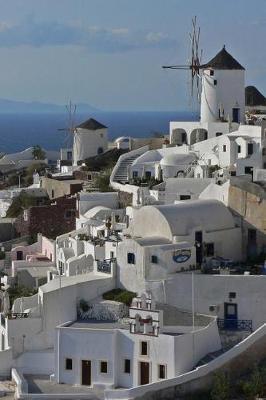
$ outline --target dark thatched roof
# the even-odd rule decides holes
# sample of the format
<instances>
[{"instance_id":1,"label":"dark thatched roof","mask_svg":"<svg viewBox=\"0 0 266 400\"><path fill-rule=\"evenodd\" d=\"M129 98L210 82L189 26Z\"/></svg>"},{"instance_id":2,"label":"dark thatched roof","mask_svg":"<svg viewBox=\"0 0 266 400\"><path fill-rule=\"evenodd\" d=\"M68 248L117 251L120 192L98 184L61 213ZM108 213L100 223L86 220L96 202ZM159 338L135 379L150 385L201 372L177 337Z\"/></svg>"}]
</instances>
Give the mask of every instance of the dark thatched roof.
<instances>
[{"instance_id":1,"label":"dark thatched roof","mask_svg":"<svg viewBox=\"0 0 266 400\"><path fill-rule=\"evenodd\" d=\"M216 56L203 66L205 68L209 68L227 70L243 70L245 69L238 61L234 59L232 55L227 52L224 45L223 49L216 55Z\"/></svg>"},{"instance_id":2,"label":"dark thatched roof","mask_svg":"<svg viewBox=\"0 0 266 400\"><path fill-rule=\"evenodd\" d=\"M266 106L266 99L260 91L254 86L247 86L245 89L245 102L246 106L251 106L249 107L256 106Z\"/></svg>"},{"instance_id":3,"label":"dark thatched roof","mask_svg":"<svg viewBox=\"0 0 266 400\"><path fill-rule=\"evenodd\" d=\"M92 118L90 118L76 127L76 128L80 128L90 130L95 130L108 128L106 126L100 123L94 119Z\"/></svg>"}]
</instances>

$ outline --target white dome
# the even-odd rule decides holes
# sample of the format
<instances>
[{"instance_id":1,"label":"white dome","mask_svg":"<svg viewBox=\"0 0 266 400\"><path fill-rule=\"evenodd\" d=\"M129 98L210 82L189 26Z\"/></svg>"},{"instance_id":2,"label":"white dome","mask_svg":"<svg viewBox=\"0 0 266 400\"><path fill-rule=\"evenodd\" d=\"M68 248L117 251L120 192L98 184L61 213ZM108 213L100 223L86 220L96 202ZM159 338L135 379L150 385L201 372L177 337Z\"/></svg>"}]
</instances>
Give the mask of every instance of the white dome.
<instances>
[{"instance_id":1,"label":"white dome","mask_svg":"<svg viewBox=\"0 0 266 400\"><path fill-rule=\"evenodd\" d=\"M151 206L144 206L136 213L131 227L133 235L137 237L147 237L160 236L172 240L173 236L187 236L195 229L201 227L207 231L220 231L234 228L235 224L233 216L226 206L222 202L215 200L189 200L173 205Z\"/></svg>"},{"instance_id":2,"label":"white dome","mask_svg":"<svg viewBox=\"0 0 266 400\"><path fill-rule=\"evenodd\" d=\"M162 166L170 166L183 165L187 165L193 162L196 158L197 157L193 154L184 154L172 153L163 157L159 164Z\"/></svg>"},{"instance_id":3,"label":"white dome","mask_svg":"<svg viewBox=\"0 0 266 400\"><path fill-rule=\"evenodd\" d=\"M124 142L129 142L131 138L129 137L121 136L123 137L117 137L119 138L115 139L115 143Z\"/></svg>"}]
</instances>

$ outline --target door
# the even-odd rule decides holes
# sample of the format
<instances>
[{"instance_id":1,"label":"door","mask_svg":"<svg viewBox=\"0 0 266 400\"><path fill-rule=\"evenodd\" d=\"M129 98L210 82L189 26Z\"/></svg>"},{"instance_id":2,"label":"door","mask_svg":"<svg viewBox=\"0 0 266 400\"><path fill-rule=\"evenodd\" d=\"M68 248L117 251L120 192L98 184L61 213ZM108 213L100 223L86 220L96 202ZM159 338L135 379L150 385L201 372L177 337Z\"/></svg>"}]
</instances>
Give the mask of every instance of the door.
<instances>
[{"instance_id":1,"label":"door","mask_svg":"<svg viewBox=\"0 0 266 400\"><path fill-rule=\"evenodd\" d=\"M248 257L255 257L257 254L257 233L256 229L248 229L248 240L247 253Z\"/></svg>"},{"instance_id":2,"label":"door","mask_svg":"<svg viewBox=\"0 0 266 400\"><path fill-rule=\"evenodd\" d=\"M238 108L233 108L232 111L232 122L239 123L240 121L240 109Z\"/></svg>"},{"instance_id":3,"label":"door","mask_svg":"<svg viewBox=\"0 0 266 400\"><path fill-rule=\"evenodd\" d=\"M149 362L140 362L140 385L144 385L149 383Z\"/></svg>"},{"instance_id":4,"label":"door","mask_svg":"<svg viewBox=\"0 0 266 400\"><path fill-rule=\"evenodd\" d=\"M82 385L91 386L91 361L89 360L82 360Z\"/></svg>"},{"instance_id":5,"label":"door","mask_svg":"<svg viewBox=\"0 0 266 400\"><path fill-rule=\"evenodd\" d=\"M237 308L237 304L229 303L225 303L224 306L224 310L225 328L228 329L237 329L237 323L238 317Z\"/></svg>"},{"instance_id":6,"label":"door","mask_svg":"<svg viewBox=\"0 0 266 400\"><path fill-rule=\"evenodd\" d=\"M196 255L196 263L201 265L202 263L203 256L202 251L202 241L203 237L202 235L202 231L198 231L196 232L195 233L195 237Z\"/></svg>"}]
</instances>

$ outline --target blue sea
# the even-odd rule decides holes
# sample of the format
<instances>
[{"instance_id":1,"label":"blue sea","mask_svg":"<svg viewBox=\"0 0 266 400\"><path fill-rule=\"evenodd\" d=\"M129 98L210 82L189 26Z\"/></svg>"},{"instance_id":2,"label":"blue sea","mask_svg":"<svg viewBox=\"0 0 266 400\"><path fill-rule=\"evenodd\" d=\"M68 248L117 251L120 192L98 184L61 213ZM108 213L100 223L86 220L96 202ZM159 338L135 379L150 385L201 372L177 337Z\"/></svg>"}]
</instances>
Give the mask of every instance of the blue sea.
<instances>
[{"instance_id":1,"label":"blue sea","mask_svg":"<svg viewBox=\"0 0 266 400\"><path fill-rule=\"evenodd\" d=\"M0 152L8 153L13 152L20 151L26 148L37 144L48 150L57 150L70 144L69 134L59 129L63 129L68 127L68 118L67 114L61 113L23 114L19 113L17 114L0 114ZM196 120L197 114L190 112L92 112L84 114L76 114L75 119L76 125L92 117L96 119L108 127L109 141L121 136L144 137L152 136L156 133L162 133L167 134L169 131L169 121L179 121Z\"/></svg>"}]
</instances>

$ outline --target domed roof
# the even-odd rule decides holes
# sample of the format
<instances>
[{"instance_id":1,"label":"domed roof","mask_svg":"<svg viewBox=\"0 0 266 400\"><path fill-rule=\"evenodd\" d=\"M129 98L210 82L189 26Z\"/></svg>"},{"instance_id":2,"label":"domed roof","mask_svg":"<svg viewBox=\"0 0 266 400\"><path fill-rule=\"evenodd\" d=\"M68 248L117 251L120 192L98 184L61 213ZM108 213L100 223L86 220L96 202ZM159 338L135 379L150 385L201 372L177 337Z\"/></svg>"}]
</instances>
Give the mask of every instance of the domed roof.
<instances>
[{"instance_id":1,"label":"domed roof","mask_svg":"<svg viewBox=\"0 0 266 400\"><path fill-rule=\"evenodd\" d=\"M144 206L137 212L132 223L131 229L134 236L143 237L149 237L160 236L172 240L174 236L187 236L195 229L200 227L207 231L220 231L224 229L231 229L235 227L234 219L231 213L228 209L222 202L215 200L188 200L173 205L151 206Z\"/></svg>"},{"instance_id":2,"label":"domed roof","mask_svg":"<svg viewBox=\"0 0 266 400\"><path fill-rule=\"evenodd\" d=\"M195 160L197 158L196 157L193 153L187 154L172 153L167 155L161 159L160 164L162 166L168 166L185 165L189 164Z\"/></svg>"},{"instance_id":3,"label":"domed roof","mask_svg":"<svg viewBox=\"0 0 266 400\"><path fill-rule=\"evenodd\" d=\"M107 207L101 206L95 206L87 211L84 215L87 219L94 218L100 213L107 213L109 214L111 209Z\"/></svg>"},{"instance_id":4,"label":"domed roof","mask_svg":"<svg viewBox=\"0 0 266 400\"><path fill-rule=\"evenodd\" d=\"M119 137L115 139L115 143L118 143L122 141L128 142L131 138L130 137L122 136L120 137Z\"/></svg>"}]
</instances>

